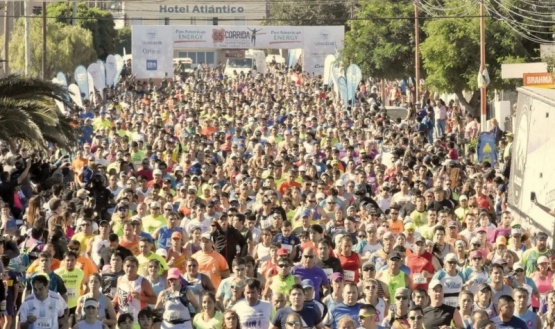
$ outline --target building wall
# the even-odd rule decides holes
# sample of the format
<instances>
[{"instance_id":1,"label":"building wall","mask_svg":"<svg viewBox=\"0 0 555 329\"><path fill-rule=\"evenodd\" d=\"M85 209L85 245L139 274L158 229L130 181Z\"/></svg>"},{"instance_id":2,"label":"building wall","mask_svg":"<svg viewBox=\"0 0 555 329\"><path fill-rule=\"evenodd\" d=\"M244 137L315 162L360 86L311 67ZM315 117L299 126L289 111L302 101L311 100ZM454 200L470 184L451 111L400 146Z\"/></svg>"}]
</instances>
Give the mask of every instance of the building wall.
<instances>
[{"instance_id":1,"label":"building wall","mask_svg":"<svg viewBox=\"0 0 555 329\"><path fill-rule=\"evenodd\" d=\"M266 2L262 0L254 2L224 1L216 1L194 2L174 0L164 0L160 1L149 0L145 1L125 1L123 4L123 11L127 18L130 25L173 25L213 25L216 17L218 25L258 25L262 19L266 18L267 9Z\"/></svg>"}]
</instances>

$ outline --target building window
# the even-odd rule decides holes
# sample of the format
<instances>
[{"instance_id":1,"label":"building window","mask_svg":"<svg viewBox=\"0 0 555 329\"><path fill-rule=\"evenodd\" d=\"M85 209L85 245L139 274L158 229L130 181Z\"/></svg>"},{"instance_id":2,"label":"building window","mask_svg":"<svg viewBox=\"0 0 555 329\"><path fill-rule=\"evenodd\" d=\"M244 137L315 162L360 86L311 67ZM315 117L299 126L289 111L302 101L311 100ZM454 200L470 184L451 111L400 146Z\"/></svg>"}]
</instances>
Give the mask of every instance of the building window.
<instances>
[{"instance_id":1,"label":"building window","mask_svg":"<svg viewBox=\"0 0 555 329\"><path fill-rule=\"evenodd\" d=\"M197 63L200 64L206 64L205 56L205 52L198 52L197 55Z\"/></svg>"},{"instance_id":2,"label":"building window","mask_svg":"<svg viewBox=\"0 0 555 329\"><path fill-rule=\"evenodd\" d=\"M216 64L215 63L215 52L206 52L206 63L210 65Z\"/></svg>"},{"instance_id":3,"label":"building window","mask_svg":"<svg viewBox=\"0 0 555 329\"><path fill-rule=\"evenodd\" d=\"M193 64L196 65L204 64L213 65L215 64L215 59L216 57L215 52L191 52L179 51L178 53L178 57L181 58L189 58L191 59Z\"/></svg>"}]
</instances>

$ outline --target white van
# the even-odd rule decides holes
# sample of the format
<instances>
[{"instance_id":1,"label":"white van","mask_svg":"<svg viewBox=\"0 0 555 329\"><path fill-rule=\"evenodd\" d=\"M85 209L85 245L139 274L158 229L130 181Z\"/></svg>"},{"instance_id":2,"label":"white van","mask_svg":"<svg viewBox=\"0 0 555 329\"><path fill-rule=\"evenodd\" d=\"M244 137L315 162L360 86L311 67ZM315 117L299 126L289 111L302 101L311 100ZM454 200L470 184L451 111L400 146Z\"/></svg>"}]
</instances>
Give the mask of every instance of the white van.
<instances>
[{"instance_id":1,"label":"white van","mask_svg":"<svg viewBox=\"0 0 555 329\"><path fill-rule=\"evenodd\" d=\"M254 70L258 73L262 74L266 73L266 68L265 53L261 50L256 50L250 49L246 51L244 58L231 58L227 59L224 74L230 77L234 75L234 73L239 74L248 74Z\"/></svg>"},{"instance_id":2,"label":"white van","mask_svg":"<svg viewBox=\"0 0 555 329\"><path fill-rule=\"evenodd\" d=\"M194 71L193 66L193 62L191 58L174 58L173 61L174 73L177 74L182 74L189 75L193 73Z\"/></svg>"}]
</instances>

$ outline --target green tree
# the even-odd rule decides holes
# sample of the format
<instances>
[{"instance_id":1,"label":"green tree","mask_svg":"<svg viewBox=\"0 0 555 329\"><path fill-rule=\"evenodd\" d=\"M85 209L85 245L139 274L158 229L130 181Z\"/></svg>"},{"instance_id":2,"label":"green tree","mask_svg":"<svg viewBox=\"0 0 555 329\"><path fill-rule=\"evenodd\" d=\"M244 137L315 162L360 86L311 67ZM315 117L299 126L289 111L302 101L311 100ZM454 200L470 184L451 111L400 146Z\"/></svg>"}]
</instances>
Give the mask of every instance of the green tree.
<instances>
[{"instance_id":1,"label":"green tree","mask_svg":"<svg viewBox=\"0 0 555 329\"><path fill-rule=\"evenodd\" d=\"M76 23L80 26L92 32L94 48L99 59L105 60L109 54L113 54L116 48L116 44L117 32L114 27L114 22L112 14L110 12L96 8L90 7L82 1L77 8L77 18ZM73 23L73 3L65 2L59 2L48 5L47 10L49 17L56 17L57 21L68 25Z\"/></svg>"},{"instance_id":2,"label":"green tree","mask_svg":"<svg viewBox=\"0 0 555 329\"><path fill-rule=\"evenodd\" d=\"M117 31L116 45L115 49L115 53L123 55L123 49L125 48L127 53L131 53L131 28L129 27L125 27Z\"/></svg>"},{"instance_id":3,"label":"green tree","mask_svg":"<svg viewBox=\"0 0 555 329\"><path fill-rule=\"evenodd\" d=\"M291 25L295 26L306 25L344 25L346 21L350 16L350 11L351 5L341 1L334 2L330 2L318 0L301 0L295 1L269 0L270 9L268 25Z\"/></svg>"},{"instance_id":4,"label":"green tree","mask_svg":"<svg viewBox=\"0 0 555 329\"><path fill-rule=\"evenodd\" d=\"M50 18L47 22L47 50L46 77L53 77L58 71L73 72L76 66L82 64L88 64L96 60L96 54L92 46L92 37L89 31L78 26L69 26L58 23ZM11 37L9 46L10 50L10 65L13 70L17 72L24 72L25 68L25 44L24 19L19 19L16 23ZM30 55L29 72L30 76L39 76L42 71L42 21L38 19L30 19L30 43L31 48Z\"/></svg>"},{"instance_id":5,"label":"green tree","mask_svg":"<svg viewBox=\"0 0 555 329\"><path fill-rule=\"evenodd\" d=\"M436 91L443 92L451 92L456 94L463 105L472 107L479 99L478 83L477 79L480 63L479 18L449 18L430 20L423 26L428 38L421 45L421 51L424 67L427 72L426 84ZM486 60L490 81L489 90L510 88L512 85L511 81L501 79L501 64L511 62L522 62L529 56L522 42L522 39L503 23L494 19L486 19ZM471 101L467 103L463 95L463 91L474 91Z\"/></svg>"},{"instance_id":6,"label":"green tree","mask_svg":"<svg viewBox=\"0 0 555 329\"><path fill-rule=\"evenodd\" d=\"M384 1L380 0L368 0L359 3L359 7L356 13L357 20L349 21L350 30L346 33L344 47L340 57L345 67L354 62L360 67L364 75L371 76L377 78L396 79L415 75L414 50L415 46L414 39L414 19L387 19L391 17L410 17L414 15L414 8L413 1L405 0ZM426 36L422 32L420 40Z\"/></svg>"},{"instance_id":7,"label":"green tree","mask_svg":"<svg viewBox=\"0 0 555 329\"><path fill-rule=\"evenodd\" d=\"M24 78L19 76L11 75L0 79L0 127L0 140L12 143L16 140L25 141L37 148L46 148L48 142L57 144L61 147L69 147L76 144L78 131L74 122L60 111L55 104L55 100L63 102L66 106L71 107L69 103L65 101L68 91L63 87L46 80L31 78Z\"/></svg>"}]
</instances>

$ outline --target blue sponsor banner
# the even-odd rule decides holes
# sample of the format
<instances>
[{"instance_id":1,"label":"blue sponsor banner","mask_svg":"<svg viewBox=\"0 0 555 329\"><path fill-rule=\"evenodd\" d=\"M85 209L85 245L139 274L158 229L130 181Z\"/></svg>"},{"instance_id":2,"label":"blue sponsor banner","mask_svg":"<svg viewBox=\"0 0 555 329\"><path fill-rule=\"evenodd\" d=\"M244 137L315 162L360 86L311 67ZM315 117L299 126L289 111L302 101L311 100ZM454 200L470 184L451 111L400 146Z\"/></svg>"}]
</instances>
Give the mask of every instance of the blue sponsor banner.
<instances>
[{"instance_id":1,"label":"blue sponsor banner","mask_svg":"<svg viewBox=\"0 0 555 329\"><path fill-rule=\"evenodd\" d=\"M495 133L491 132L482 132L479 137L476 151L477 153L478 161L480 162L489 161L492 165L496 163L497 157L497 153L496 144Z\"/></svg>"}]
</instances>

